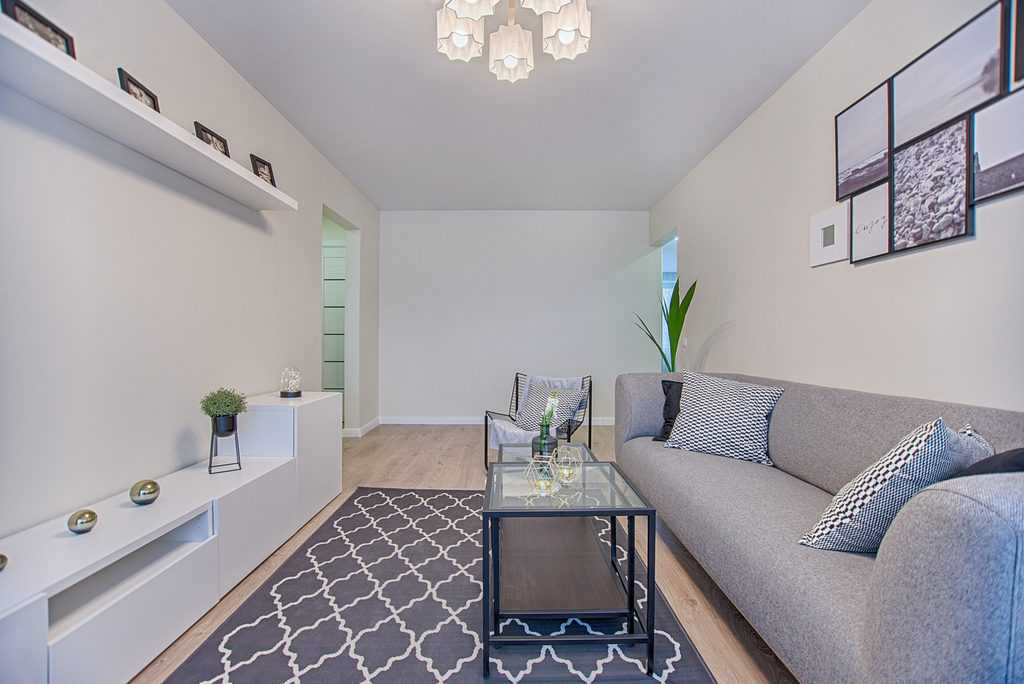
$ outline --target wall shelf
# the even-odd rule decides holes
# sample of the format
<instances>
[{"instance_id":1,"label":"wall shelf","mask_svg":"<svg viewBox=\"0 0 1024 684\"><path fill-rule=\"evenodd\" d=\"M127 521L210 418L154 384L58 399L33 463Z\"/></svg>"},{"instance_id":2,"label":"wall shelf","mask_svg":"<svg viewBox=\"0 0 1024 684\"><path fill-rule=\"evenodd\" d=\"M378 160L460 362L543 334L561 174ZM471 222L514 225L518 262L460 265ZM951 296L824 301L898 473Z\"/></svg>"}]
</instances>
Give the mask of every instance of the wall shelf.
<instances>
[{"instance_id":1,"label":"wall shelf","mask_svg":"<svg viewBox=\"0 0 1024 684\"><path fill-rule=\"evenodd\" d=\"M0 82L25 96L210 188L254 210L298 210L298 201L259 178L248 169L216 151L180 126L138 102L114 84L63 53L5 15L0 18Z\"/></svg>"}]
</instances>

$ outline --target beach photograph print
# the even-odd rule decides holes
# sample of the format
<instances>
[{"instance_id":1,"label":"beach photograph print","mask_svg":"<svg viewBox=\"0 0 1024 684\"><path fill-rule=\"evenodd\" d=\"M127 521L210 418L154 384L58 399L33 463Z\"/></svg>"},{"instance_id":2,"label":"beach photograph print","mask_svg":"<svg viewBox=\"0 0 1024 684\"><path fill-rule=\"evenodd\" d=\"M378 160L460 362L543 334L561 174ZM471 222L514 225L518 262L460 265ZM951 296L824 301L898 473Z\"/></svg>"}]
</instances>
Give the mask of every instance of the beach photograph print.
<instances>
[{"instance_id":1,"label":"beach photograph print","mask_svg":"<svg viewBox=\"0 0 1024 684\"><path fill-rule=\"evenodd\" d=\"M837 191L836 196L838 201L887 178L889 163L888 153L889 137L889 90L887 82L836 116Z\"/></svg>"},{"instance_id":2,"label":"beach photograph print","mask_svg":"<svg viewBox=\"0 0 1024 684\"><path fill-rule=\"evenodd\" d=\"M851 244L850 261L854 263L889 253L890 227L889 213L890 201L890 183L885 183L858 195L854 195L851 201Z\"/></svg>"},{"instance_id":3,"label":"beach photograph print","mask_svg":"<svg viewBox=\"0 0 1024 684\"><path fill-rule=\"evenodd\" d=\"M896 252L968 233L967 210L967 159L968 125L966 117L910 145L896 151L894 156L893 199L893 247Z\"/></svg>"},{"instance_id":4,"label":"beach photograph print","mask_svg":"<svg viewBox=\"0 0 1024 684\"><path fill-rule=\"evenodd\" d=\"M1011 74L1012 88L1016 89L1024 84L1024 0L1015 0L1013 7L1012 34L1011 44L1013 48L1013 64Z\"/></svg>"},{"instance_id":5,"label":"beach photograph print","mask_svg":"<svg viewBox=\"0 0 1024 684\"><path fill-rule=\"evenodd\" d=\"M1024 188L1024 91L1019 91L975 113L974 122L974 148L973 153L974 175L974 200L979 201Z\"/></svg>"},{"instance_id":6,"label":"beach photograph print","mask_svg":"<svg viewBox=\"0 0 1024 684\"><path fill-rule=\"evenodd\" d=\"M987 102L1001 93L1003 88L1001 41L1003 13L1001 3L996 3L896 75L893 82L894 144L897 148L915 139Z\"/></svg>"}]
</instances>

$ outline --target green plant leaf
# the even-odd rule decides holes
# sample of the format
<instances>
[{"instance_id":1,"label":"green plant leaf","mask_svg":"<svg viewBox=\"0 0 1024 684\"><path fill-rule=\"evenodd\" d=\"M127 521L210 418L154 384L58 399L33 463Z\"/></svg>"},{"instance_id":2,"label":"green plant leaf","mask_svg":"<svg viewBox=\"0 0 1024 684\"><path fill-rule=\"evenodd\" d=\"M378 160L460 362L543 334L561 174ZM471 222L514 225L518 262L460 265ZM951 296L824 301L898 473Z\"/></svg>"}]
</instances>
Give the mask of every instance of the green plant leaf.
<instances>
[{"instance_id":1,"label":"green plant leaf","mask_svg":"<svg viewBox=\"0 0 1024 684\"><path fill-rule=\"evenodd\" d=\"M634 313L637 320L635 324L651 341L657 348L666 366L670 371L674 371L674 366L670 361L658 338L653 334L648 326L638 313Z\"/></svg>"}]
</instances>

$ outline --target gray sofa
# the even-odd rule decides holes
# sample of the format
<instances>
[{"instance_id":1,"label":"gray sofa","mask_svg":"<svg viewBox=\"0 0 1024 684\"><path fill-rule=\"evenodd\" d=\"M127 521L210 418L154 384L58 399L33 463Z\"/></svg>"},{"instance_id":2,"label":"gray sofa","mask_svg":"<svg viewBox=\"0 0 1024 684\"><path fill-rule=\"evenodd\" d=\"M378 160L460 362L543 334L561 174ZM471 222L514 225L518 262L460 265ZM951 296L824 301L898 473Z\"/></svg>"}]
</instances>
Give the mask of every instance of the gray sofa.
<instances>
[{"instance_id":1,"label":"gray sofa","mask_svg":"<svg viewBox=\"0 0 1024 684\"><path fill-rule=\"evenodd\" d=\"M771 418L769 440L772 467L722 457L667 448L650 438L661 430L664 397L660 381L680 376L632 373L617 378L615 400L616 459L625 473L657 509L661 527L669 528L800 681L807 683L860 682L1024 682L1024 473L978 476L944 481L921 492L900 511L876 556L814 550L796 542L813 525L839 489L921 423L942 416L954 430L968 422L999 451L1024 446L1024 413L864 393L747 376L720 375L729 378L786 388Z\"/></svg>"}]
</instances>

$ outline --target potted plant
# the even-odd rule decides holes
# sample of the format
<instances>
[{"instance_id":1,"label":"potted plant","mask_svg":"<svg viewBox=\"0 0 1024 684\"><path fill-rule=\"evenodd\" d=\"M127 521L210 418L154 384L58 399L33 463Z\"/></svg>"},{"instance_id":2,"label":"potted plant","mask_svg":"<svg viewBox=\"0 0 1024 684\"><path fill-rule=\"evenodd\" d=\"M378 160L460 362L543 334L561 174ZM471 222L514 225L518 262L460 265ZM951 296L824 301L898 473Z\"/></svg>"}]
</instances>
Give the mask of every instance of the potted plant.
<instances>
[{"instance_id":1,"label":"potted plant","mask_svg":"<svg viewBox=\"0 0 1024 684\"><path fill-rule=\"evenodd\" d=\"M657 348L662 358L664 369L669 372L677 372L676 359L678 346L682 336L682 331L688 311L697 287L697 281L693 282L684 296L680 299L680 284L677 278L669 303L661 302L663 319L668 333L668 343L667 348L663 348L660 337L655 335L638 313L634 314L637 320L636 324Z\"/></svg>"},{"instance_id":2,"label":"potted plant","mask_svg":"<svg viewBox=\"0 0 1024 684\"><path fill-rule=\"evenodd\" d=\"M213 433L216 437L227 437L233 435L237 428L237 415L248 410L245 396L235 390L223 387L207 394L201 401L201 411L211 418Z\"/></svg>"}]
</instances>

